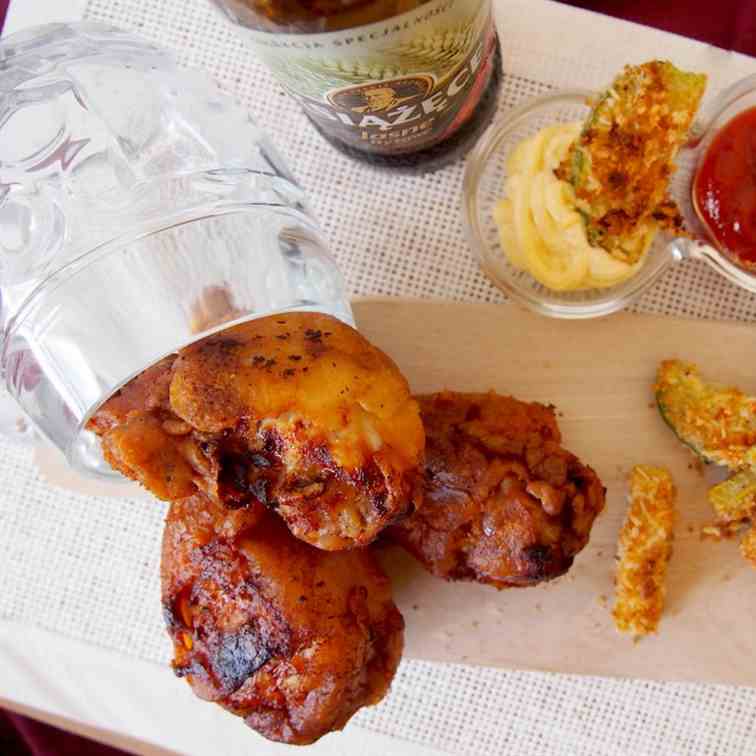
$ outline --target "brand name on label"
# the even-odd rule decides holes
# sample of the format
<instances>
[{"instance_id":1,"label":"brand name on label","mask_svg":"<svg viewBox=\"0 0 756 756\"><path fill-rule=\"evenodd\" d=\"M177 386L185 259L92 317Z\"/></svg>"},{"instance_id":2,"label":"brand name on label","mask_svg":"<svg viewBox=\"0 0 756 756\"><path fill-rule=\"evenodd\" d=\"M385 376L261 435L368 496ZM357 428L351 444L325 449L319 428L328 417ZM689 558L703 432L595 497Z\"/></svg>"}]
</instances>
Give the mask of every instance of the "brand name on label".
<instances>
[{"instance_id":1,"label":"brand name on label","mask_svg":"<svg viewBox=\"0 0 756 756\"><path fill-rule=\"evenodd\" d=\"M345 126L360 129L374 129L383 132L417 121L425 117L446 111L458 96L466 91L480 67L484 50L483 42L479 42L470 57L449 82L441 90L431 91L435 82L431 75L407 77L393 80L375 82L358 87L336 90L325 95L330 106L304 99L300 100L305 109L314 117L339 122ZM429 82L425 92L402 94L416 82L425 80ZM355 103L351 108L343 106L351 100Z\"/></svg>"}]
</instances>

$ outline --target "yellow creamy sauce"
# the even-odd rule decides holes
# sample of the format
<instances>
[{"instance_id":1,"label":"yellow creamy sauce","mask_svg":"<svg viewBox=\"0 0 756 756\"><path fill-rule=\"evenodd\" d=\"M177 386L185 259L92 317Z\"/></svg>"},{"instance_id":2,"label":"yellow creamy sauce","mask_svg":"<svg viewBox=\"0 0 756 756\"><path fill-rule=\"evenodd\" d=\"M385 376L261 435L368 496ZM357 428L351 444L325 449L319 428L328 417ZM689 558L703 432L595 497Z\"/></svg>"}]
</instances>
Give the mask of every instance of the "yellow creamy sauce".
<instances>
[{"instance_id":1,"label":"yellow creamy sauce","mask_svg":"<svg viewBox=\"0 0 756 756\"><path fill-rule=\"evenodd\" d=\"M643 255L637 263L629 264L613 257L601 247L593 247L588 242L582 217L577 210L572 186L554 176L554 171L567 156L570 146L578 137L582 127L580 123L553 125L520 142L510 156L507 167L508 176L505 185L505 197L495 206L494 217L500 232L501 244L513 266L526 271L547 288L560 291L613 286L628 279L638 271L653 240L654 233L650 232L645 239Z\"/></svg>"}]
</instances>

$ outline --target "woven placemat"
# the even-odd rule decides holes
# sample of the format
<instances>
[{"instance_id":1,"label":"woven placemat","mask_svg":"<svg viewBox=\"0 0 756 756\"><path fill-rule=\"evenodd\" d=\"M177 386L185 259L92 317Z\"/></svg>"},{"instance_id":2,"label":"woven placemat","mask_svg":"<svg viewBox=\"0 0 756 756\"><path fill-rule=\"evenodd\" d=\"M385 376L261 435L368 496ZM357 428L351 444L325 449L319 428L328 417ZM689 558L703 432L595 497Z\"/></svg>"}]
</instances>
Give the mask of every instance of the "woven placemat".
<instances>
[{"instance_id":1,"label":"woven placemat","mask_svg":"<svg viewBox=\"0 0 756 756\"><path fill-rule=\"evenodd\" d=\"M394 174L349 160L320 138L291 98L287 97L235 30L211 8L208 0L183 0L179 3L144 0L89 0L85 17L129 28L174 51L180 63L208 71L251 112L258 124L271 136L305 189L353 294L445 298L461 301L497 302L505 297L491 285L473 262L463 234L461 204L463 166L461 162L435 174L418 177ZM709 98L724 84L756 69L746 56L728 55L721 60L702 44L538 0L502 0L495 6L504 58L504 76L499 98L499 113L554 86L601 87L625 62L670 54L669 46L681 45L693 60L674 60L712 71ZM698 261L674 267L634 308L638 311L720 319L756 320L756 296L743 292ZM569 20L595 20L585 38L574 29L570 46L557 34L559 46L547 51L545 33L561 24L558 15L566 12ZM622 40L610 38L609 31L624 30ZM629 45L631 32L636 29L639 38ZM586 43L575 44L575 38L584 38ZM600 48L591 56L591 44ZM643 45L642 34L652 41Z\"/></svg>"},{"instance_id":2,"label":"woven placemat","mask_svg":"<svg viewBox=\"0 0 756 756\"><path fill-rule=\"evenodd\" d=\"M460 207L462 164L425 177L398 176L349 161L322 141L230 27L202 0L90 0L85 16L135 30L174 51L181 63L207 70L250 109L258 123L270 133L306 189L353 294L448 298L461 301L495 302L503 299L474 266L462 234ZM361 726L459 754L753 754L756 741L756 690L711 685L665 684L519 672L404 661L389 697L379 706L361 712L355 719ZM40 480L28 449L0 441L3 464L0 473L0 616L30 622L128 655L165 664L171 655L159 608L158 560L164 505L157 502L86 497L53 489ZM599 87L624 63L662 55L712 73L711 92L756 69L754 61L662 33L606 19L540 0L499 0L494 4L505 60L499 112L555 86ZM725 319L756 321L756 297L740 291L697 262L675 268L635 306L639 311Z\"/></svg>"}]
</instances>

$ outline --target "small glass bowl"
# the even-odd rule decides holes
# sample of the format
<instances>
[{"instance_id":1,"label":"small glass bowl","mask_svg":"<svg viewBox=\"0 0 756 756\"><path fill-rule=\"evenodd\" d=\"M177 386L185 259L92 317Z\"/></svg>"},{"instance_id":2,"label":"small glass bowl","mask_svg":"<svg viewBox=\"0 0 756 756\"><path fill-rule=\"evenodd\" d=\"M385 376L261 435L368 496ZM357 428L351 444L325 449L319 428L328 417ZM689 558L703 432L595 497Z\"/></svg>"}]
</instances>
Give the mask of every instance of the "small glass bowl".
<instances>
[{"instance_id":1,"label":"small glass bowl","mask_svg":"<svg viewBox=\"0 0 756 756\"><path fill-rule=\"evenodd\" d=\"M489 128L468 158L465 171L463 190L463 210L468 241L477 260L491 281L505 294L541 314L557 318L582 319L603 316L625 308L656 282L673 263L689 259L702 259L735 284L756 293L756 276L740 268L714 247L702 241L707 235L693 208L691 197L691 185L697 162L716 130L741 110L756 104L756 76L737 83L718 98L710 110L711 116L694 124L689 142L676 159L677 167L670 190L680 207L688 226L697 238L677 238L662 233L658 234L638 273L626 281L613 287L561 292L549 289L538 282L528 273L513 266L501 246L500 235L492 212L496 204L503 196L507 174L506 163L513 148L521 141L547 126L558 123L583 122L589 112L589 102L596 94L586 90L562 91L536 98L515 109Z\"/></svg>"}]
</instances>

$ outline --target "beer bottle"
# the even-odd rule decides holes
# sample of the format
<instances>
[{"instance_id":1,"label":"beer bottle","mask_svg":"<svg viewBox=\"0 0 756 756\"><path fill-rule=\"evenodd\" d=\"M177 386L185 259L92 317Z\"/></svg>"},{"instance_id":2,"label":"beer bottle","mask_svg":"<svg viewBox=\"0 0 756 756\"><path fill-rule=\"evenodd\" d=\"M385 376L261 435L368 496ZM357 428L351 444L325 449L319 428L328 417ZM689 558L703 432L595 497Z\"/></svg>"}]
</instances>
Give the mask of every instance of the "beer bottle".
<instances>
[{"instance_id":1,"label":"beer bottle","mask_svg":"<svg viewBox=\"0 0 756 756\"><path fill-rule=\"evenodd\" d=\"M491 14L491 0L212 0L242 31L288 93L296 99L320 133L343 152L381 165L431 171L465 153L494 115L501 66L499 46Z\"/></svg>"}]
</instances>

